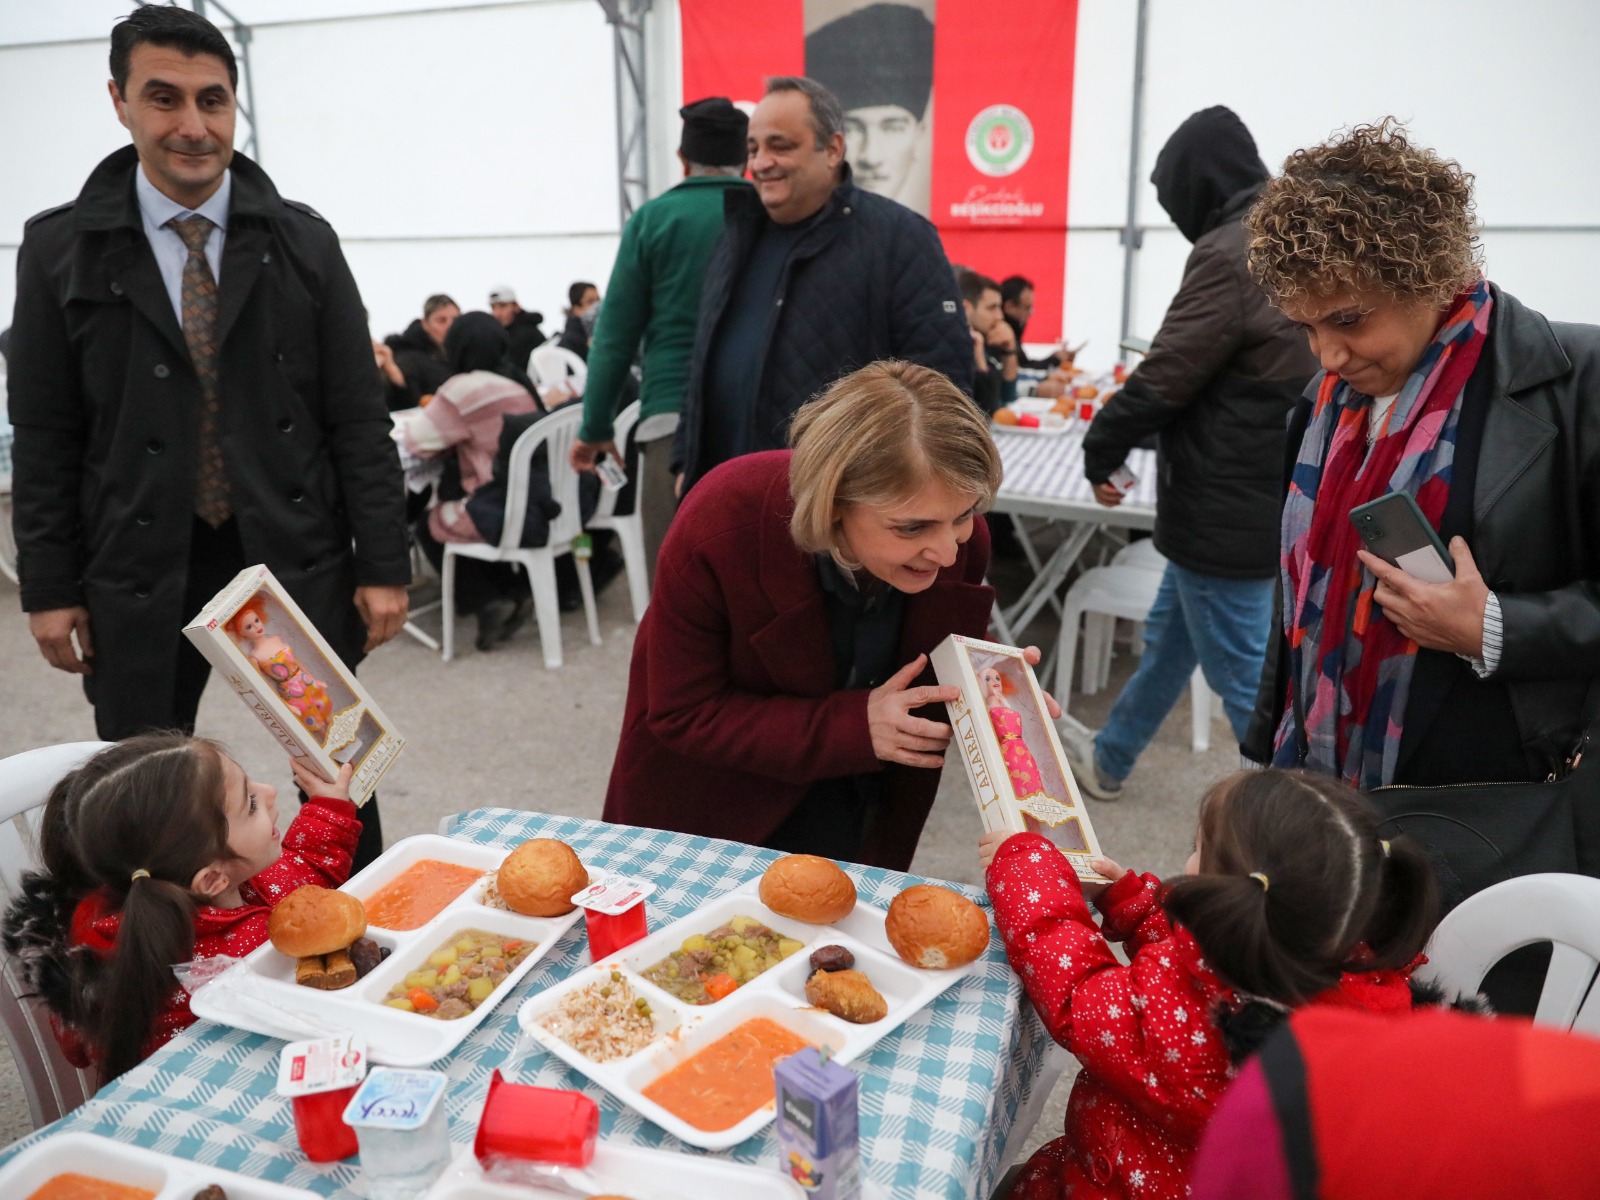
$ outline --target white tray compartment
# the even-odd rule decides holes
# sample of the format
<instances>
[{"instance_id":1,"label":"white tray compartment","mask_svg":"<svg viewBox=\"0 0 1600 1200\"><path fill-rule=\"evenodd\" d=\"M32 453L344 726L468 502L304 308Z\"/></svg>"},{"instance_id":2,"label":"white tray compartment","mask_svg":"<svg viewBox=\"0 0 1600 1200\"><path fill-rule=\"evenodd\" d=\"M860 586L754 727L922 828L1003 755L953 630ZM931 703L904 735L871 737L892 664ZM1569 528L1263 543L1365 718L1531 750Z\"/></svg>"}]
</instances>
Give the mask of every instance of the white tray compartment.
<instances>
[{"instance_id":1,"label":"white tray compartment","mask_svg":"<svg viewBox=\"0 0 1600 1200\"><path fill-rule=\"evenodd\" d=\"M244 960L245 969L259 977L260 1000L319 1021L334 1029L358 1031L367 1038L369 1058L375 1063L403 1067L426 1067L455 1050L581 917L581 909L559 918L535 918L479 905L484 885L480 880L431 920L413 931L391 931L372 926L367 935L393 952L373 973L346 989L323 991L294 984L294 961L265 943ZM456 932L471 928L521 937L535 943L535 951L470 1015L445 1022L390 1008L380 1002L390 986L419 965ZM356 896L371 895L414 863L431 858L491 870L496 869L510 851L502 847L480 845L435 835L420 835L397 843L340 889ZM200 1018L284 1040L297 1040L312 1035L274 1021L270 1012L240 1011L202 989L191 998L191 1010Z\"/></svg>"},{"instance_id":2,"label":"white tray compartment","mask_svg":"<svg viewBox=\"0 0 1600 1200\"><path fill-rule=\"evenodd\" d=\"M607 981L610 971L590 969L582 971L527 1000L518 1013L519 1026L553 1052L579 1069L607 1067L619 1067L660 1045L664 1039L670 1039L693 1018L695 1007L683 1003L629 974L623 976L636 994L649 1002L657 1034L650 1044L631 1055L605 1063L596 1062L540 1024L541 1019L556 1009L567 994L582 987Z\"/></svg>"},{"instance_id":3,"label":"white tray compartment","mask_svg":"<svg viewBox=\"0 0 1600 1200\"><path fill-rule=\"evenodd\" d=\"M855 956L855 970L863 974L886 1001L888 1012L880 1022L860 1025L845 1021L820 1009L814 1010L821 1019L837 1022L847 1029L874 1030L899 1016L896 1025L918 1007L929 982L925 975L896 958L884 955L853 938L839 937L832 944L843 946ZM798 963L786 962L773 972L775 985L796 1004L810 1006L805 987L815 971L809 964L809 954Z\"/></svg>"},{"instance_id":4,"label":"white tray compartment","mask_svg":"<svg viewBox=\"0 0 1600 1200\"><path fill-rule=\"evenodd\" d=\"M821 930L828 927L810 925L781 917L761 905L755 891L742 889L710 902L690 917L672 924L601 963L602 968L620 966L647 986L653 986L643 973L680 948L685 940L695 934L705 935L727 923L735 916L744 916L768 925L778 936L800 941L803 947L790 958L808 955ZM754 986L790 961L768 970L720 1001L688 1007L711 1010L726 1003L746 988Z\"/></svg>"},{"instance_id":5,"label":"white tray compartment","mask_svg":"<svg viewBox=\"0 0 1600 1200\"><path fill-rule=\"evenodd\" d=\"M0 1170L0 1197L21 1200L57 1174L74 1173L96 1177L123 1185L156 1190L158 1200L192 1200L196 1192L213 1183L222 1187L230 1200L315 1200L313 1193L284 1185L252 1180L232 1172L197 1164L134 1146L124 1145L96 1135L74 1131L54 1135L25 1150Z\"/></svg>"},{"instance_id":6,"label":"white tray compartment","mask_svg":"<svg viewBox=\"0 0 1600 1200\"><path fill-rule=\"evenodd\" d=\"M741 1200L803 1200L805 1192L775 1170L605 1141L600 1142L589 1171L598 1184L624 1195L690 1197L737 1197ZM471 1150L462 1154L427 1194L426 1200L541 1200L548 1197L571 1197L572 1192L494 1182L485 1178Z\"/></svg>"}]
</instances>

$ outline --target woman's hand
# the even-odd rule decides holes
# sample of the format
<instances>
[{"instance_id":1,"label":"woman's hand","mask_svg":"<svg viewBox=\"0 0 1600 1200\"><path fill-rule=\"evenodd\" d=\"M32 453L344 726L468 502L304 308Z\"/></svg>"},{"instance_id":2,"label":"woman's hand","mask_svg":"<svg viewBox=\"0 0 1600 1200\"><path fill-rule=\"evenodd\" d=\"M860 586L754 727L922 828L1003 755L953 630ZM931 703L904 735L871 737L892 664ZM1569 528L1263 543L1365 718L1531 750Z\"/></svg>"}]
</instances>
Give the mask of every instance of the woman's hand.
<instances>
[{"instance_id":1,"label":"woman's hand","mask_svg":"<svg viewBox=\"0 0 1600 1200\"><path fill-rule=\"evenodd\" d=\"M1028 646L1023 649L1023 656L1026 662L1032 667L1036 667L1041 660L1042 656L1038 646ZM1049 715L1053 720L1060 719L1062 712L1059 705L1050 693L1044 692L1044 697Z\"/></svg>"},{"instance_id":2,"label":"woman's hand","mask_svg":"<svg viewBox=\"0 0 1600 1200\"><path fill-rule=\"evenodd\" d=\"M912 716L910 710L930 703L955 701L960 695L959 688L940 686L911 687L911 683L924 669L928 658L924 653L909 663L882 685L869 693L867 716L874 753L878 759L909 766L939 768L944 764L942 754L953 733L948 725Z\"/></svg>"},{"instance_id":3,"label":"woman's hand","mask_svg":"<svg viewBox=\"0 0 1600 1200\"><path fill-rule=\"evenodd\" d=\"M345 763L341 768L335 781L329 782L315 767L309 759L290 757L290 766L296 785L308 796L346 800L350 799L349 790L354 771L354 763Z\"/></svg>"},{"instance_id":4,"label":"woman's hand","mask_svg":"<svg viewBox=\"0 0 1600 1200\"><path fill-rule=\"evenodd\" d=\"M1379 581L1373 597L1400 633L1424 648L1450 652L1476 659L1483 655L1483 618L1489 591L1463 538L1452 538L1449 548L1455 563L1455 579L1449 584L1424 583L1365 550L1358 551L1359 560Z\"/></svg>"}]
</instances>

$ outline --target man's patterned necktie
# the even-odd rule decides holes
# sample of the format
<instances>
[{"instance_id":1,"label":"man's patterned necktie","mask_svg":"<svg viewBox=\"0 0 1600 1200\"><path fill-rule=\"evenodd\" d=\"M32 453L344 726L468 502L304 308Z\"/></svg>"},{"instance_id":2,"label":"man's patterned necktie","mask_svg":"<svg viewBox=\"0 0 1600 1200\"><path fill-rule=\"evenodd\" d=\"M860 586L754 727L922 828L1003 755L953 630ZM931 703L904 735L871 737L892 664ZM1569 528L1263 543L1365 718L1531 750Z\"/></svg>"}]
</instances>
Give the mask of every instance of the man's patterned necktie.
<instances>
[{"instance_id":1,"label":"man's patterned necktie","mask_svg":"<svg viewBox=\"0 0 1600 1200\"><path fill-rule=\"evenodd\" d=\"M188 250L181 281L182 329L201 390L201 403L198 433L195 513L215 529L232 516L229 487L219 435L220 407L217 334L218 320L218 287L204 250L215 223L196 213L186 218L174 218L166 224L181 237Z\"/></svg>"}]
</instances>

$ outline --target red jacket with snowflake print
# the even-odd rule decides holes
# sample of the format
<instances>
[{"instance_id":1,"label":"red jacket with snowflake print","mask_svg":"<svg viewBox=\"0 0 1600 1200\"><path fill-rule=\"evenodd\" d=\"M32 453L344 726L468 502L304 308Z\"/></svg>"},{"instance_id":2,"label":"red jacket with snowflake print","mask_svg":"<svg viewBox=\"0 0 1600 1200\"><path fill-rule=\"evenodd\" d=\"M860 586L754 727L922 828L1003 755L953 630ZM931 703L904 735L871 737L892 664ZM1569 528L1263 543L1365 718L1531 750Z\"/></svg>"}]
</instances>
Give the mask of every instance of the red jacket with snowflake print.
<instances>
[{"instance_id":1,"label":"red jacket with snowflake print","mask_svg":"<svg viewBox=\"0 0 1600 1200\"><path fill-rule=\"evenodd\" d=\"M1105 921L1097 927L1070 864L1048 840L1035 834L1017 834L1003 842L987 872L987 887L1008 957L1051 1036L1075 1055L1082 1067L1069 1099L1064 1136L1048 1144L1031 1158L1011 1195L1019 1200L1126 1198L1162 1200L1182 1198L1199 1135L1233 1074L1229 1053L1212 1016L1218 1006L1237 1003L1233 991L1208 969L1192 934L1170 924L1161 903L1163 886L1155 876L1128 873L1104 891L1097 902ZM1369 1009L1410 1009L1409 971L1347 973L1340 985L1313 1001ZM1124 942L1130 962L1124 966L1114 955L1107 939Z\"/></svg>"},{"instance_id":2,"label":"red jacket with snowflake print","mask_svg":"<svg viewBox=\"0 0 1600 1200\"><path fill-rule=\"evenodd\" d=\"M267 941L270 912L287 895L307 883L337 888L348 879L362 825L354 803L344 799L313 797L304 802L282 837L282 857L240 886L243 905L233 909L201 904L196 913L194 959L219 956L244 957ZM121 910L112 910L113 894L103 889L84 896L73 913L69 944L88 946L107 956L113 950L122 920ZM142 1051L145 1058L197 1019L190 1012L188 992L176 985ZM52 1027L67 1059L79 1068L89 1068L95 1059L90 1047L78 1032L52 1015Z\"/></svg>"}]
</instances>

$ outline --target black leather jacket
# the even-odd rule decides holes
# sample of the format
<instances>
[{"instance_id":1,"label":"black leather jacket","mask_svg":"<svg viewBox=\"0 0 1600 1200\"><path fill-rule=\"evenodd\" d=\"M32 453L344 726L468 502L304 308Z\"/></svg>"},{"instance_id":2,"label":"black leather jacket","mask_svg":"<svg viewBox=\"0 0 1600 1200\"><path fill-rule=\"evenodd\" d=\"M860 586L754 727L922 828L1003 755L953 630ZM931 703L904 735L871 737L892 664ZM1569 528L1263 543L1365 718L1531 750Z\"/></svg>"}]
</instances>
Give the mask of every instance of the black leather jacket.
<instances>
[{"instance_id":1,"label":"black leather jacket","mask_svg":"<svg viewBox=\"0 0 1600 1200\"><path fill-rule=\"evenodd\" d=\"M1479 369L1493 372L1487 387L1467 387L1487 404L1474 484L1470 547L1484 580L1499 598L1504 622L1503 650L1493 679L1504 684L1531 779L1563 774L1582 733L1585 694L1593 677L1600 676L1600 326L1552 322L1496 287L1488 341ZM1285 706L1286 684L1281 595L1255 716L1241 751L1253 761L1270 761L1274 732ZM1321 377L1319 373L1292 416L1288 440L1292 455L1300 442ZM1404 716L1408 729L1418 716L1414 695ZM1427 715L1443 723L1449 712Z\"/></svg>"}]
</instances>

